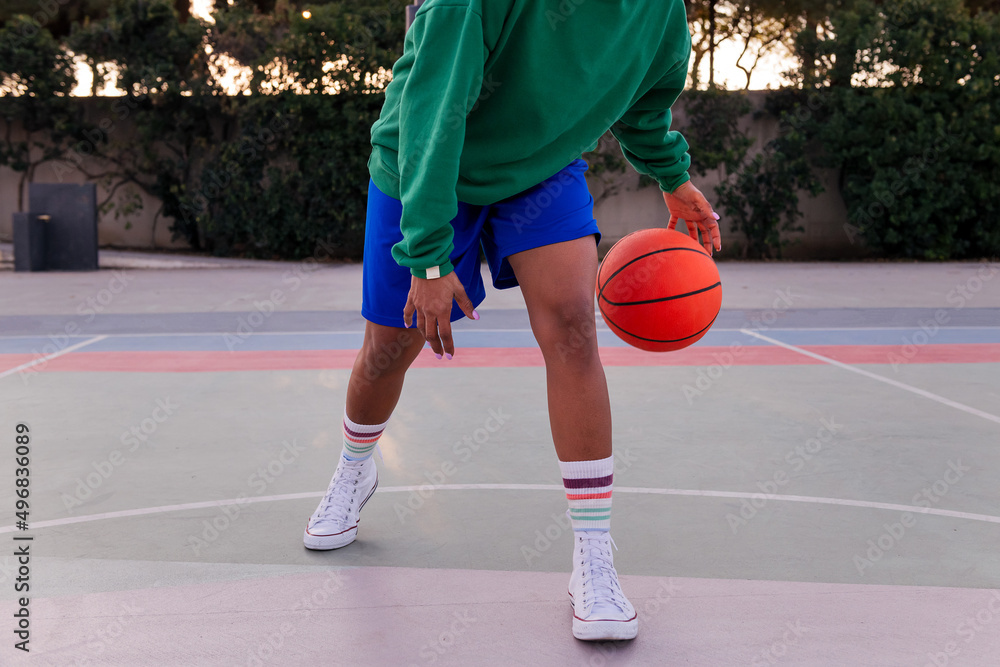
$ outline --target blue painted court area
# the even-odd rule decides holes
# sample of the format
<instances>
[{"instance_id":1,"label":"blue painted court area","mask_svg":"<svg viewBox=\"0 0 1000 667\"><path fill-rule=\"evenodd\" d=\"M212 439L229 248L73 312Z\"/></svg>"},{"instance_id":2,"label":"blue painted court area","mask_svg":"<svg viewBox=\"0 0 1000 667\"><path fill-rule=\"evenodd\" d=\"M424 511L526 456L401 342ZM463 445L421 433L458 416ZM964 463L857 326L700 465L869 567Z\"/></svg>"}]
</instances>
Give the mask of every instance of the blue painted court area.
<instances>
[{"instance_id":1,"label":"blue painted court area","mask_svg":"<svg viewBox=\"0 0 1000 667\"><path fill-rule=\"evenodd\" d=\"M144 329L146 317L137 315L130 318L116 317L113 323L98 322L93 332L108 331L105 338L87 347L89 351L225 351L358 349L361 343L363 323L351 320L352 312L325 314L324 319L335 319L346 329L338 331L293 330L268 332L240 326L246 315L232 315L227 322L208 323L211 333L203 333L191 330L159 333L152 332L132 333ZM759 313L746 313L740 322L739 313L726 313L696 346L763 345L767 343L740 333L743 328L766 333L792 345L878 345L883 346L961 344L1000 344L1000 326L992 313L984 313L962 320L980 323L960 326L937 324L932 317L914 326L862 326L834 328L785 327L779 321L788 319L788 313L773 325L766 324ZM537 347L522 311L512 311L494 311L491 320L480 324L464 322L456 323L458 345L465 347ZM43 354L89 340L93 336L43 336L21 333L0 337L0 354ZM613 332L599 319L596 324L601 347L627 347ZM883 311L884 321L890 321L894 311ZM287 318L279 314L272 326ZM881 314L874 311L869 317Z\"/></svg>"},{"instance_id":2,"label":"blue painted court area","mask_svg":"<svg viewBox=\"0 0 1000 667\"><path fill-rule=\"evenodd\" d=\"M912 265L889 294L858 303L861 286L875 284L865 265L845 268L839 296L815 268L721 265L724 284L732 287L715 329L674 364L659 356L635 357L596 319L612 399L616 460L612 530L623 587L639 611L640 635L633 642L589 644L572 639L566 594L571 546L562 487L548 430L544 378L522 308L491 293L478 323L458 323L456 364L419 359L381 444L380 487L364 510L357 542L334 552L303 549L302 527L326 487L341 446L340 422L350 363L364 325L349 302L329 303L327 294L347 292L352 273L333 266L315 277L317 289L242 336L239 328L255 311L246 306L280 280L280 272L139 271L113 309L85 322L52 276L16 276L19 298L9 296L15 275L0 273L5 317L0 320L0 403L7 434L20 422L31 426L30 530L0 521L0 539L31 536L31 654L14 653L9 613L0 660L5 665L992 665L1000 653L1000 514L996 502L1000 471L1000 295L988 290L967 307L950 309L944 295L909 291L907 286L942 282ZM0 557L0 598L13 610L18 563L9 548ZM800 284L799 308L772 309L773 293ZM75 299L102 288L101 273L76 279ZM958 285L978 267L948 264ZM14 480L13 457L0 459L0 479ZM743 348L731 364L717 361L736 344Z\"/></svg>"},{"instance_id":3,"label":"blue painted court area","mask_svg":"<svg viewBox=\"0 0 1000 667\"><path fill-rule=\"evenodd\" d=\"M89 347L89 351L183 351L192 350L215 351L249 350L358 349L362 339L361 332L318 333L302 332L255 334L245 339L227 334L177 334L113 335ZM897 328L824 330L768 329L767 333L793 345L903 345L917 341L928 333L924 328ZM464 330L459 334L462 347L536 347L530 330ZM924 344L1000 344L1000 326L996 327L938 328ZM46 337L24 337L0 339L0 353L42 353L52 341ZM739 330L710 331L697 345L706 346L725 346L738 342L744 345L768 345L762 341L740 335ZM598 333L601 347L625 347L624 343L605 327ZM69 337L64 340L70 345L86 341L87 337Z\"/></svg>"}]
</instances>

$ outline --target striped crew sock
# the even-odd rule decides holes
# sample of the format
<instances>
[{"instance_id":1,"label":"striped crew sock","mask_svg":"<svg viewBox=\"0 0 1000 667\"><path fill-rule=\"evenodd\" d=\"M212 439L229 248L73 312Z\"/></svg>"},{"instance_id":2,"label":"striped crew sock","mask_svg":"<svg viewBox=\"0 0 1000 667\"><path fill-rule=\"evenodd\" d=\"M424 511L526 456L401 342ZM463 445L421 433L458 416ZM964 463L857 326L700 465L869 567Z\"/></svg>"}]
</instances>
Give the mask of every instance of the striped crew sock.
<instances>
[{"instance_id":1,"label":"striped crew sock","mask_svg":"<svg viewBox=\"0 0 1000 667\"><path fill-rule=\"evenodd\" d=\"M574 531L590 530L591 531L610 531L614 460L612 456L605 459L569 462L559 461L561 471L569 505L569 516Z\"/></svg>"},{"instance_id":2,"label":"striped crew sock","mask_svg":"<svg viewBox=\"0 0 1000 667\"><path fill-rule=\"evenodd\" d=\"M366 460L371 457L374 449L388 422L377 425L361 425L350 420L345 413L343 425L344 437L344 446L342 454L345 459L352 461Z\"/></svg>"}]
</instances>

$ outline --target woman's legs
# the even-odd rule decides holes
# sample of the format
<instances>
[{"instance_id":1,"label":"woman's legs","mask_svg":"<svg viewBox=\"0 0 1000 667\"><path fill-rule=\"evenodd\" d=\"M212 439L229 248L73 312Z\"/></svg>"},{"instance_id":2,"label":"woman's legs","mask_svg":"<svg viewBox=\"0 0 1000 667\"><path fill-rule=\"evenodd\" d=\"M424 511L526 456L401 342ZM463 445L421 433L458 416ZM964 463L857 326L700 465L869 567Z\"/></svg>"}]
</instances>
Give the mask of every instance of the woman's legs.
<instances>
[{"instance_id":1,"label":"woman's legs","mask_svg":"<svg viewBox=\"0 0 1000 667\"><path fill-rule=\"evenodd\" d=\"M588 461L610 457L612 453L611 410L605 374L599 357L595 325L594 292L598 267L596 245L591 235L576 240L544 246L512 255L509 260L523 292L532 328L545 360L551 430L557 454L561 461Z\"/></svg>"},{"instance_id":2,"label":"woman's legs","mask_svg":"<svg viewBox=\"0 0 1000 667\"><path fill-rule=\"evenodd\" d=\"M367 322L363 344L355 361L347 390L346 413L352 421L362 424L379 424L387 422L399 399L406 371L418 355L424 344L424 339L416 329L394 328Z\"/></svg>"},{"instance_id":3,"label":"woman's legs","mask_svg":"<svg viewBox=\"0 0 1000 667\"><path fill-rule=\"evenodd\" d=\"M573 635L582 640L624 640L636 637L638 625L636 611L622 592L614 566L609 533L613 479L611 412L607 384L598 351L594 307L594 293L597 270L596 243L591 235L579 239L543 246L510 256L509 260L524 294L532 329L541 348L546 364L550 424L568 500L570 521L574 532L573 565L569 588L574 611Z\"/></svg>"},{"instance_id":4,"label":"woman's legs","mask_svg":"<svg viewBox=\"0 0 1000 667\"><path fill-rule=\"evenodd\" d=\"M376 468L371 456L399 398L406 371L423 347L424 339L416 330L383 326L368 322L362 347L357 356L349 383L344 421L344 446L336 470L326 493L307 524L303 538L306 548L322 550L336 549L351 543L356 538L360 512L377 487L378 479Z\"/></svg>"},{"instance_id":5,"label":"woman's legs","mask_svg":"<svg viewBox=\"0 0 1000 667\"><path fill-rule=\"evenodd\" d=\"M532 329L545 359L551 430L559 459L563 461L582 461L608 458L612 454L611 413L606 379L598 353L594 308L594 289L597 271L597 252L593 237L587 236L576 240L544 246L512 255L509 260L524 294ZM348 388L346 412L350 419L360 424L379 424L388 420L399 399L406 371L418 355L424 341L417 330L382 326L368 322L363 345L355 361Z\"/></svg>"}]
</instances>

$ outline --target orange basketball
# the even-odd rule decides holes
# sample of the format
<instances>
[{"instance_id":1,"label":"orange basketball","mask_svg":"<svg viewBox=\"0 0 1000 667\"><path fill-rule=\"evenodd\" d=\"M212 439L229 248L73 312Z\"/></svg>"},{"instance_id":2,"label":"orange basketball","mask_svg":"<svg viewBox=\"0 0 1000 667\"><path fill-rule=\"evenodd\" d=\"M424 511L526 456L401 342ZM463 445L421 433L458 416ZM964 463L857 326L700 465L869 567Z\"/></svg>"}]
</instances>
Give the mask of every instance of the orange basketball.
<instances>
[{"instance_id":1,"label":"orange basketball","mask_svg":"<svg viewBox=\"0 0 1000 667\"><path fill-rule=\"evenodd\" d=\"M598 305L604 321L621 339L633 346L648 351L671 351L687 347L702 338L720 313L722 294L719 272L710 255L688 235L674 230L655 228L639 231L625 236L612 247L601 264L597 280Z\"/></svg>"}]
</instances>

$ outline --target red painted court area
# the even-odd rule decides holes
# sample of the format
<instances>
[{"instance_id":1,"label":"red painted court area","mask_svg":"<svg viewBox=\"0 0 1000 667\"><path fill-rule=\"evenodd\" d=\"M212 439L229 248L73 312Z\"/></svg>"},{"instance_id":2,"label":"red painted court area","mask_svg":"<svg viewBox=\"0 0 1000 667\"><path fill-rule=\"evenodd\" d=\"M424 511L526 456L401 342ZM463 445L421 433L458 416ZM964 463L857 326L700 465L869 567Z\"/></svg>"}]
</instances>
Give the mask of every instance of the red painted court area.
<instances>
[{"instance_id":1,"label":"red painted court area","mask_svg":"<svg viewBox=\"0 0 1000 667\"><path fill-rule=\"evenodd\" d=\"M34 362L25 372L212 372L346 369L352 368L356 354L355 350L296 350L292 351L133 351L72 352L48 359L30 354L0 354L0 373ZM655 366L712 366L815 365L823 362L795 351L775 346L752 345L744 346L735 345L722 347L698 346L668 353L651 353L624 347L601 347L602 362L610 367ZM822 345L798 346L802 350L848 364L930 364L1000 363L1000 343L980 343L976 344L936 344L919 347L895 345ZM459 349L452 361L438 361L428 347L424 349L413 366L418 368L535 367L545 365L541 353L537 348L472 347Z\"/></svg>"}]
</instances>

